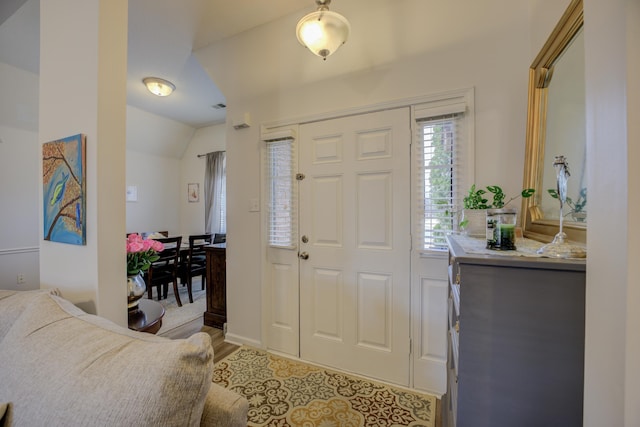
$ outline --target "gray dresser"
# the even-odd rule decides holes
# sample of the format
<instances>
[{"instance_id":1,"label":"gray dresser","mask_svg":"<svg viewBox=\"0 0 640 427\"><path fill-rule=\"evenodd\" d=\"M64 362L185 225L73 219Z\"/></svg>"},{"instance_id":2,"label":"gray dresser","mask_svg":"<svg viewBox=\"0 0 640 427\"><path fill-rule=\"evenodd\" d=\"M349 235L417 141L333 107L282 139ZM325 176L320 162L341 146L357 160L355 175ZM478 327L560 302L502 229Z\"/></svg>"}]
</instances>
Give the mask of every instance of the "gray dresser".
<instances>
[{"instance_id":1,"label":"gray dresser","mask_svg":"<svg viewBox=\"0 0 640 427\"><path fill-rule=\"evenodd\" d=\"M448 382L447 392L443 399L443 425L463 427L582 426L583 398L585 292L586 261L581 260L562 260L493 254L469 253L473 238L449 236L449 323Z\"/></svg>"}]
</instances>

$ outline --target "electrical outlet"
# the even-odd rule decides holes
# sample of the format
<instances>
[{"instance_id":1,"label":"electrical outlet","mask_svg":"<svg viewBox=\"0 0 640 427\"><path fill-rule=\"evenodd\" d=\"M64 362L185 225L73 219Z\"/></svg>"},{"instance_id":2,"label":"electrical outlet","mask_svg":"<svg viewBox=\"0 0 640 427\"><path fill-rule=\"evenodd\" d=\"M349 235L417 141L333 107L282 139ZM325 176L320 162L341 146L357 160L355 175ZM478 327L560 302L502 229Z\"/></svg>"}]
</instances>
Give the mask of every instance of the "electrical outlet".
<instances>
[{"instance_id":1,"label":"electrical outlet","mask_svg":"<svg viewBox=\"0 0 640 427\"><path fill-rule=\"evenodd\" d=\"M20 273L17 276L17 284L24 284L25 282L24 274Z\"/></svg>"}]
</instances>

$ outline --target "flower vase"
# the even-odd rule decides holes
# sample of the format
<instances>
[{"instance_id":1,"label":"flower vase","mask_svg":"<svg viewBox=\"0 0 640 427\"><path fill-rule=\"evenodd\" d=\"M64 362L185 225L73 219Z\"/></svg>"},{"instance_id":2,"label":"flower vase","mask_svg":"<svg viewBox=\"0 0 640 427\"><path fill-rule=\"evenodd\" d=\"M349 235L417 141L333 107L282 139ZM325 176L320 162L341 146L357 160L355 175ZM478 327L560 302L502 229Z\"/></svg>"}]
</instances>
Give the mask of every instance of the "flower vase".
<instances>
[{"instance_id":1,"label":"flower vase","mask_svg":"<svg viewBox=\"0 0 640 427\"><path fill-rule=\"evenodd\" d=\"M137 310L139 301L144 295L146 291L146 284L142 275L142 273L139 273L135 275L128 275L127 279L128 293L128 310L131 311Z\"/></svg>"}]
</instances>

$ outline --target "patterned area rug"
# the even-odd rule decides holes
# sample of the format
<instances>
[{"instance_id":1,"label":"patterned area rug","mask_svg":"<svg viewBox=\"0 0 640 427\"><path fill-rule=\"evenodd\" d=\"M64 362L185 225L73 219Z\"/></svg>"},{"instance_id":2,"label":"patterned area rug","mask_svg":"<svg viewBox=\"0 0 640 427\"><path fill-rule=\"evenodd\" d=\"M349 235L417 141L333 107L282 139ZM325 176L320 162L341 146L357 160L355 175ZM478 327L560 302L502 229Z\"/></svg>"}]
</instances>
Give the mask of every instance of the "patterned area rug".
<instances>
[{"instance_id":1,"label":"patterned area rug","mask_svg":"<svg viewBox=\"0 0 640 427\"><path fill-rule=\"evenodd\" d=\"M436 398L430 395L414 393L366 380L273 355L263 351L246 347L242 347L215 365L213 381L246 397L249 402L249 426L306 427L414 426L435 427Z\"/></svg>"}]
</instances>

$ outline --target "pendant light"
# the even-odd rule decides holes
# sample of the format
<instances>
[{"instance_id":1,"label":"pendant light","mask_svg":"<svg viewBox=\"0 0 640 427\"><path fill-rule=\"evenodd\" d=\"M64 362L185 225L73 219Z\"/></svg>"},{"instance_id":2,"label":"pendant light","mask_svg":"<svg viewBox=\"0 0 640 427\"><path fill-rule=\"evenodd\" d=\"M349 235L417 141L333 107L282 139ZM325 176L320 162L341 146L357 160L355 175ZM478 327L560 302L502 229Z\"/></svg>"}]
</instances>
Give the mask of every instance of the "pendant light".
<instances>
[{"instance_id":1,"label":"pendant light","mask_svg":"<svg viewBox=\"0 0 640 427\"><path fill-rule=\"evenodd\" d=\"M314 54L324 59L335 52L340 46L346 42L350 32L350 25L347 19L343 16L335 12L330 11L328 7L332 0L316 0L317 10L304 16L298 23L296 29L297 38L302 45L306 47Z\"/></svg>"}]
</instances>

